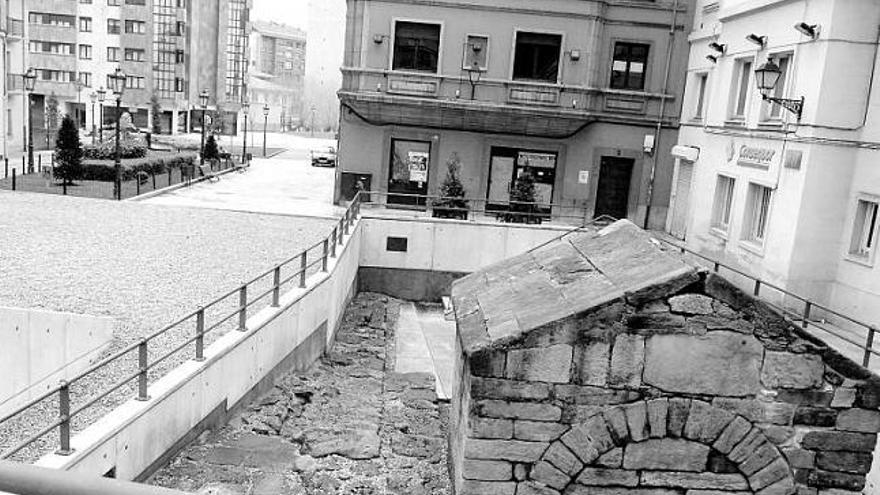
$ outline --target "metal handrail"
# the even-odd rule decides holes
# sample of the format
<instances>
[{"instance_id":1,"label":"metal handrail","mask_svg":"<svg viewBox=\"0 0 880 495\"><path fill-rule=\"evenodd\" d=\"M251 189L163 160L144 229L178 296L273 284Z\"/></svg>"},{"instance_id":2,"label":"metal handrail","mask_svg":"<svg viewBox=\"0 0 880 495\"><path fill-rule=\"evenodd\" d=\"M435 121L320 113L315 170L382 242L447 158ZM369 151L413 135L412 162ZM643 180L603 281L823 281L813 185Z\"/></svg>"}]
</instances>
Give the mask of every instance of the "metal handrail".
<instances>
[{"instance_id":1,"label":"metal handrail","mask_svg":"<svg viewBox=\"0 0 880 495\"><path fill-rule=\"evenodd\" d=\"M0 461L0 491L17 495L185 495L185 492L155 486L147 485L107 478L89 476L84 474L4 461Z\"/></svg>"},{"instance_id":2,"label":"metal handrail","mask_svg":"<svg viewBox=\"0 0 880 495\"><path fill-rule=\"evenodd\" d=\"M181 317L96 363L1 417L0 426L10 421L57 394L59 413L57 420L8 450L0 452L0 461L7 459L59 428L59 455L69 455L72 451L70 447L70 427L72 419L119 389L136 380L137 384L137 400L148 400L148 373L195 342L195 360L203 360L204 336L237 316L239 320L239 331L246 331L247 310L272 295L271 306L277 308L282 287L295 279L299 279L298 288L305 288L308 272L320 264L322 272L326 272L329 258L337 256L336 244L343 245L346 236L359 218L362 195L358 193L349 205L341 219L323 239L264 272ZM83 404L71 409L70 387L84 378L135 352L138 358L137 370L85 400ZM196 320L196 333L179 343L172 349L149 360L149 343L194 319ZM206 327L204 319L206 311L238 294L239 302L232 313L218 316L219 320ZM270 276L271 288L259 294L248 297L248 288ZM282 279L282 270L297 261L301 262L290 276ZM308 262L310 252L319 248L320 252L311 256L312 261ZM332 240L333 250L328 248Z\"/></svg>"},{"instance_id":3,"label":"metal handrail","mask_svg":"<svg viewBox=\"0 0 880 495\"><path fill-rule=\"evenodd\" d=\"M685 253L692 255L712 264L714 273L719 273L721 268L728 270L749 280L754 284L752 294L756 297L761 297L761 288L766 287L777 291L782 295L799 301L804 304L804 310L799 313L771 302L766 297L762 297L762 301L786 316L792 323L797 324L804 330L811 326L823 331L858 348L863 352L862 361L862 366L868 368L871 362L871 356L880 356L880 352L875 350L873 344L878 330L877 326L865 322L813 301L809 298L795 293L750 274L743 270L722 262L668 239L657 237L659 241ZM818 310L841 318L858 327L863 327L867 332L865 342L862 343L809 319L813 310Z\"/></svg>"}]
</instances>

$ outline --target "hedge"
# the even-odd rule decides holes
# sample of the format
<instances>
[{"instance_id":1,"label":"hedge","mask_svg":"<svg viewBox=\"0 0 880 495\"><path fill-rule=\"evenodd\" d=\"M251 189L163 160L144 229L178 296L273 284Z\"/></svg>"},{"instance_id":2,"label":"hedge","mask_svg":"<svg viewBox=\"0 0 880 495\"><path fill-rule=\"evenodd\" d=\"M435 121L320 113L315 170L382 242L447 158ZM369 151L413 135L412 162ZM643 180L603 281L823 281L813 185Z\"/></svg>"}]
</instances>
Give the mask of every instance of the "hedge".
<instances>
[{"instance_id":1,"label":"hedge","mask_svg":"<svg viewBox=\"0 0 880 495\"><path fill-rule=\"evenodd\" d=\"M108 140L92 145L90 144L83 146L83 157L87 159L108 160L114 160L116 151L114 138ZM140 158L144 158L147 154L147 147L141 140L129 137L130 138L120 140L120 156L125 159Z\"/></svg>"},{"instance_id":2,"label":"hedge","mask_svg":"<svg viewBox=\"0 0 880 495\"><path fill-rule=\"evenodd\" d=\"M126 159L121 161L122 170L121 177L123 181L134 180L139 172L144 172L151 175L167 173L169 169L175 169L196 164L197 155L190 153L152 153L146 157L137 159ZM116 175L114 162L105 160L88 160L83 160L83 169L82 180L106 181L111 182L115 180Z\"/></svg>"}]
</instances>

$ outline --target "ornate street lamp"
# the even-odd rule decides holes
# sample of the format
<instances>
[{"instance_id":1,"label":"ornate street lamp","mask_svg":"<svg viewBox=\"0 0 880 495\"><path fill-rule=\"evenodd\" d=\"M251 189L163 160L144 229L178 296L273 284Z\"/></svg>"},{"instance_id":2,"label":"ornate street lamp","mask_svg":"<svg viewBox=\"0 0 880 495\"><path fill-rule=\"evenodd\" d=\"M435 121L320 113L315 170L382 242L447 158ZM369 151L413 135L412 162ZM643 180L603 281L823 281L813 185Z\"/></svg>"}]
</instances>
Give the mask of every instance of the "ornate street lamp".
<instances>
[{"instance_id":1,"label":"ornate street lamp","mask_svg":"<svg viewBox=\"0 0 880 495\"><path fill-rule=\"evenodd\" d=\"M201 117L201 136L200 159L200 165L204 165L205 138L206 128L206 111L209 99L209 94L207 90L202 90L199 94L199 100L202 111Z\"/></svg>"},{"instance_id":2,"label":"ornate street lamp","mask_svg":"<svg viewBox=\"0 0 880 495\"><path fill-rule=\"evenodd\" d=\"M246 99L241 102L241 110L243 114L244 120L243 144L242 157L242 164L247 164L247 129L249 110L249 103Z\"/></svg>"},{"instance_id":3,"label":"ornate street lamp","mask_svg":"<svg viewBox=\"0 0 880 495\"><path fill-rule=\"evenodd\" d=\"M780 105L785 109L795 114L798 121L800 121L805 100L803 96L799 99L789 99L770 96L772 92L775 88L782 74L780 67L771 60L769 60L755 70L755 76L756 84L761 94L763 100Z\"/></svg>"},{"instance_id":4,"label":"ornate street lamp","mask_svg":"<svg viewBox=\"0 0 880 495\"><path fill-rule=\"evenodd\" d=\"M92 145L95 145L96 135L95 109L96 100L98 96L96 92L92 91L89 96L91 103L91 110L92 132Z\"/></svg>"},{"instance_id":5,"label":"ornate street lamp","mask_svg":"<svg viewBox=\"0 0 880 495\"><path fill-rule=\"evenodd\" d=\"M262 152L264 159L266 156L266 132L268 117L270 110L268 103L264 103L263 110L264 118L263 141L263 147Z\"/></svg>"},{"instance_id":6,"label":"ornate street lamp","mask_svg":"<svg viewBox=\"0 0 880 495\"><path fill-rule=\"evenodd\" d=\"M98 141L101 142L103 141L103 103L107 92L102 86L97 90L98 104L99 115L98 118Z\"/></svg>"},{"instance_id":7,"label":"ornate street lamp","mask_svg":"<svg viewBox=\"0 0 880 495\"><path fill-rule=\"evenodd\" d=\"M109 79L112 86L112 90L116 97L116 117L115 140L115 196L117 200L121 200L121 165L120 140L121 102L126 85L126 76L118 66L113 74L109 75Z\"/></svg>"},{"instance_id":8,"label":"ornate street lamp","mask_svg":"<svg viewBox=\"0 0 880 495\"><path fill-rule=\"evenodd\" d=\"M23 85L25 92L27 104L27 141L28 163L28 172L30 173L34 172L33 138L32 120L31 115L33 102L32 101L32 95L37 77L36 72L33 68L28 68L25 74L22 75Z\"/></svg>"}]
</instances>

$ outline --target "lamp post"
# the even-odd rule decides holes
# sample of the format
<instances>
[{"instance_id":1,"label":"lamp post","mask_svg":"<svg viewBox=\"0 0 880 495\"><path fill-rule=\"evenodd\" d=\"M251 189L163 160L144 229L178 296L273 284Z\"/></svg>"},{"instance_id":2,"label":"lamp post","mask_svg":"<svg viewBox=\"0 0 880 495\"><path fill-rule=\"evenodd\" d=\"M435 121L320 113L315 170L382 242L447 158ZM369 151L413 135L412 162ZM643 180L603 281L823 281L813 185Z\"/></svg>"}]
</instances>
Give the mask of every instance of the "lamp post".
<instances>
[{"instance_id":1,"label":"lamp post","mask_svg":"<svg viewBox=\"0 0 880 495\"><path fill-rule=\"evenodd\" d=\"M268 103L264 103L263 110L264 118L263 141L262 154L265 159L266 156L266 132L268 117L270 110Z\"/></svg>"},{"instance_id":2,"label":"lamp post","mask_svg":"<svg viewBox=\"0 0 880 495\"><path fill-rule=\"evenodd\" d=\"M243 112L244 122L243 142L242 159L242 164L247 164L247 129L249 109L249 102L245 99L241 104L241 111Z\"/></svg>"},{"instance_id":3,"label":"lamp post","mask_svg":"<svg viewBox=\"0 0 880 495\"><path fill-rule=\"evenodd\" d=\"M102 86L97 90L98 104L99 115L98 118L98 131L99 129L98 140L99 142L103 142L103 103L107 92Z\"/></svg>"},{"instance_id":4,"label":"lamp post","mask_svg":"<svg viewBox=\"0 0 880 495\"><path fill-rule=\"evenodd\" d=\"M96 140L96 133L95 110L95 106L97 99L97 93L94 91L92 91L89 96L91 103L91 110L92 132L92 145L94 145Z\"/></svg>"},{"instance_id":5,"label":"lamp post","mask_svg":"<svg viewBox=\"0 0 880 495\"><path fill-rule=\"evenodd\" d=\"M25 91L27 104L27 134L28 172L33 172L34 168L32 120L31 115L32 99L32 95L37 77L36 72L33 68L28 68L25 74L22 75L23 81L23 86Z\"/></svg>"},{"instance_id":6,"label":"lamp post","mask_svg":"<svg viewBox=\"0 0 880 495\"><path fill-rule=\"evenodd\" d=\"M755 70L756 84L761 94L763 100L780 105L786 110L795 114L798 121L800 121L805 100L803 96L798 99L789 99L771 96L769 95L775 88L782 74L780 67L771 60L769 60Z\"/></svg>"},{"instance_id":7,"label":"lamp post","mask_svg":"<svg viewBox=\"0 0 880 495\"><path fill-rule=\"evenodd\" d=\"M201 118L201 135L200 158L200 165L204 165L205 138L206 130L206 120L205 116L208 102L209 98L209 94L207 90L202 90L199 94L199 100L202 111Z\"/></svg>"},{"instance_id":8,"label":"lamp post","mask_svg":"<svg viewBox=\"0 0 880 495\"><path fill-rule=\"evenodd\" d=\"M115 170L114 195L117 200L121 200L121 166L120 143L120 123L121 117L120 113L121 103L126 84L126 76L118 66L113 74L108 76L113 86L112 89L116 96L116 115L115 138Z\"/></svg>"}]
</instances>

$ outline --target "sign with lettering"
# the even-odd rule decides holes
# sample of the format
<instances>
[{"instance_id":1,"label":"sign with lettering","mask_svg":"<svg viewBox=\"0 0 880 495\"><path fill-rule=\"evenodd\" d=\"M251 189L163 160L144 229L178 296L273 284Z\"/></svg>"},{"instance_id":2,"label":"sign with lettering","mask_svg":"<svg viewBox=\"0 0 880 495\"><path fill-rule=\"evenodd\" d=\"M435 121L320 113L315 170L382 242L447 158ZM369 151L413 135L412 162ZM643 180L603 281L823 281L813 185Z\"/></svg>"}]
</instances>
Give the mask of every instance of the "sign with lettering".
<instances>
[{"instance_id":1,"label":"sign with lettering","mask_svg":"<svg viewBox=\"0 0 880 495\"><path fill-rule=\"evenodd\" d=\"M772 164L777 154L777 151L769 148L765 148L742 145L738 151L737 164L741 166L766 169Z\"/></svg>"}]
</instances>

